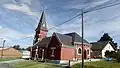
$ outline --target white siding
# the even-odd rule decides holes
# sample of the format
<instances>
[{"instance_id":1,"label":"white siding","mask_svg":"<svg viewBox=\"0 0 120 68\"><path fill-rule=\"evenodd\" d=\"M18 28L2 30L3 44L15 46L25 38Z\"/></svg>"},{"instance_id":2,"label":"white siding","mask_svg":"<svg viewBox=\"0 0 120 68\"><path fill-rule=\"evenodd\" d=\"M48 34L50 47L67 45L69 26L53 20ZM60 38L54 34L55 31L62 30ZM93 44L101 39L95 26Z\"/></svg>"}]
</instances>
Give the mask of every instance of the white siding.
<instances>
[{"instance_id":1,"label":"white siding","mask_svg":"<svg viewBox=\"0 0 120 68\"><path fill-rule=\"evenodd\" d=\"M105 58L105 54L106 50L111 51L115 51L111 45L111 43L110 45L108 41L108 44L103 48L102 53L102 58Z\"/></svg>"}]
</instances>

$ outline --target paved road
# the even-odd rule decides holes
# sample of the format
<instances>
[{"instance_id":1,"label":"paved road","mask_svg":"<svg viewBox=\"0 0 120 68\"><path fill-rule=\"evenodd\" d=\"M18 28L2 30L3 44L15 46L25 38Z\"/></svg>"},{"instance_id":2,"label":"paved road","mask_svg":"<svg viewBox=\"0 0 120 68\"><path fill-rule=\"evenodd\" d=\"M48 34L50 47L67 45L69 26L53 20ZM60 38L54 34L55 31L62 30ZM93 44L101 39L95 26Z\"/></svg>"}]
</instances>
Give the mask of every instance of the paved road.
<instances>
[{"instance_id":1,"label":"paved road","mask_svg":"<svg viewBox=\"0 0 120 68\"><path fill-rule=\"evenodd\" d=\"M0 68L13 68L10 64L6 63L0 63Z\"/></svg>"},{"instance_id":2,"label":"paved road","mask_svg":"<svg viewBox=\"0 0 120 68\"><path fill-rule=\"evenodd\" d=\"M16 59L16 60L4 61L0 62L0 68L13 68L10 63L13 63L23 61L27 61L23 59Z\"/></svg>"}]
</instances>

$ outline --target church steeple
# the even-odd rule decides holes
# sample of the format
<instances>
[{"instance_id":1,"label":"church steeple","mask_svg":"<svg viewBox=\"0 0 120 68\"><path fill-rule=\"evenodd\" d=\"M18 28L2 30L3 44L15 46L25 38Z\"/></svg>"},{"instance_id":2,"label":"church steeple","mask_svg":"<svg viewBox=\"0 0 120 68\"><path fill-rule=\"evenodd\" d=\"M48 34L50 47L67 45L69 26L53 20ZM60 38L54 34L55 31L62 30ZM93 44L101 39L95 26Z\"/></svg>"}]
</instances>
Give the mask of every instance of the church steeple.
<instances>
[{"instance_id":1,"label":"church steeple","mask_svg":"<svg viewBox=\"0 0 120 68\"><path fill-rule=\"evenodd\" d=\"M34 44L39 41L40 41L47 36L47 31L48 33L46 20L45 16L45 12L43 11L40 19L37 27L35 30L36 32L33 43Z\"/></svg>"},{"instance_id":2,"label":"church steeple","mask_svg":"<svg viewBox=\"0 0 120 68\"><path fill-rule=\"evenodd\" d=\"M45 12L43 11L39 22L38 26L35 31L39 31L40 29L43 30L47 30L47 25L45 16Z\"/></svg>"}]
</instances>

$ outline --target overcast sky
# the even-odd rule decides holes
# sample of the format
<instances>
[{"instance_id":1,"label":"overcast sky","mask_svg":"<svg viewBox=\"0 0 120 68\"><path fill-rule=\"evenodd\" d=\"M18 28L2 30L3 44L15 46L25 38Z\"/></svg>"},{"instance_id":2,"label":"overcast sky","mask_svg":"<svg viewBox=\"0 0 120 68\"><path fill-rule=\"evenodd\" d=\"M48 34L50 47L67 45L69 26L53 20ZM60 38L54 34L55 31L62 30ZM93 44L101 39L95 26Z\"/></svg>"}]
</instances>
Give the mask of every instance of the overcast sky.
<instances>
[{"instance_id":1,"label":"overcast sky","mask_svg":"<svg viewBox=\"0 0 120 68\"><path fill-rule=\"evenodd\" d=\"M61 23L78 14L81 13L81 9L88 10L92 8L95 9L104 6L108 5L112 3L112 4L120 2L119 0L0 0L0 43L1 45L4 38L6 40L6 46L9 46L17 44L21 45L21 47L27 47L32 45L33 38L35 31L34 31L39 21L41 14L42 11L45 10L46 20L47 20L48 28L52 28L54 26ZM90 42L99 40L101 36L105 33L109 33L109 34L114 40L116 42L119 44L120 44L120 28L119 23L120 25L120 5L116 5L118 6L115 6L99 10L91 12L84 14L85 32L85 39L89 41ZM79 34L81 34L81 16L78 17L72 20L67 23L60 26L56 28L49 30L48 35L49 36L51 36L53 32L58 32L63 34L66 33L72 32L76 32ZM101 6L94 8L92 7L98 6L96 5L101 5ZM102 6L101 4L103 4Z\"/></svg>"}]
</instances>

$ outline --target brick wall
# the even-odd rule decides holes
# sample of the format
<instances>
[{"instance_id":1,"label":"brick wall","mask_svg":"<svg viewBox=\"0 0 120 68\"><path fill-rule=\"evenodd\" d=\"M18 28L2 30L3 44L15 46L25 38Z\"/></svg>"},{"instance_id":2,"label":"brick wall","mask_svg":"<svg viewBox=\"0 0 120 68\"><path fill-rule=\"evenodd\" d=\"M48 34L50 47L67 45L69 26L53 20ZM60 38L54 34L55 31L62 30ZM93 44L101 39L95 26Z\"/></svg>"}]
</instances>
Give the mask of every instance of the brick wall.
<instances>
[{"instance_id":1,"label":"brick wall","mask_svg":"<svg viewBox=\"0 0 120 68\"><path fill-rule=\"evenodd\" d=\"M86 53L83 53L87 55L83 55L86 56L86 60L88 58L90 58L90 47L86 45L84 45L84 51L85 49ZM77 52L76 57L79 59L83 58L82 57L82 52L81 54L77 54L79 53ZM82 49L82 45L77 45L76 50L77 51L79 47L80 48ZM89 54L88 51L87 50L89 50Z\"/></svg>"},{"instance_id":2,"label":"brick wall","mask_svg":"<svg viewBox=\"0 0 120 68\"><path fill-rule=\"evenodd\" d=\"M73 60L75 57L75 48L61 48L61 60Z\"/></svg>"}]
</instances>

